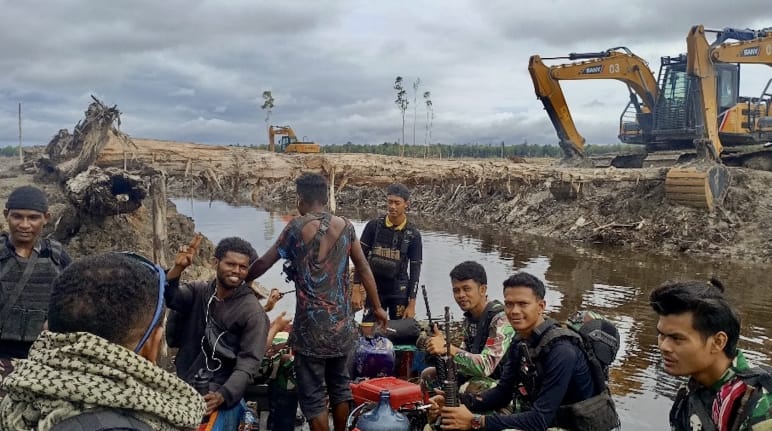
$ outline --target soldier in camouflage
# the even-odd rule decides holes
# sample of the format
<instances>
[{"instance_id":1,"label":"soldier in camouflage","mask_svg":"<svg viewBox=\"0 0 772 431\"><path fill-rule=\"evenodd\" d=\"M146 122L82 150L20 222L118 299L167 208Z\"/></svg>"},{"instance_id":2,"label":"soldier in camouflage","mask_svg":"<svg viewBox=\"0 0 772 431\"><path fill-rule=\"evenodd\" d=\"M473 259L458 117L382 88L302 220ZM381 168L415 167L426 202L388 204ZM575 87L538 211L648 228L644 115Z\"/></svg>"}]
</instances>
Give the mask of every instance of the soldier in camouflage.
<instances>
[{"instance_id":1,"label":"soldier in camouflage","mask_svg":"<svg viewBox=\"0 0 772 431\"><path fill-rule=\"evenodd\" d=\"M666 282L651 293L650 304L659 317L657 327L659 348L662 354L664 370L673 376L689 376L689 381L679 389L669 416L672 431L710 430L725 431L733 430L742 431L772 429L771 408L772 376L768 368L751 367L737 346L740 334L740 318L731 307L724 295L724 286L717 280L713 279L709 282L688 280Z\"/></svg>"},{"instance_id":2,"label":"soldier in camouflage","mask_svg":"<svg viewBox=\"0 0 772 431\"><path fill-rule=\"evenodd\" d=\"M487 301L487 276L484 268L478 262L466 261L453 268L450 275L454 299L464 313L463 332L463 340L460 346L449 346L457 368L461 392L478 393L494 385L500 375L500 365L514 336L514 332L505 314L503 305L499 300ZM427 352L434 355L443 355L446 351L445 338L435 325L433 336L425 344ZM434 370L430 369L421 374L427 380L433 380Z\"/></svg>"}]
</instances>

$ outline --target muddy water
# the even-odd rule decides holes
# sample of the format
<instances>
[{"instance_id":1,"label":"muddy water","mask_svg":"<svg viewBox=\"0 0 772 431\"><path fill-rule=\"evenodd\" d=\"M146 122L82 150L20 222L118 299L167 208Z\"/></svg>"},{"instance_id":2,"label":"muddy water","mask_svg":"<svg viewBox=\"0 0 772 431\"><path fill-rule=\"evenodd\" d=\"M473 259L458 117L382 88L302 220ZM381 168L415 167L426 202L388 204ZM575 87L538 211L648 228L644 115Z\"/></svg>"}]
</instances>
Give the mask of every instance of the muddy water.
<instances>
[{"instance_id":1,"label":"muddy water","mask_svg":"<svg viewBox=\"0 0 772 431\"><path fill-rule=\"evenodd\" d=\"M627 251L584 248L531 236L502 231L499 227L468 227L417 218L424 237L424 263L421 280L429 290L431 312L436 316L448 304L459 318L460 313L452 300L447 273L454 265L464 260L475 260L486 266L489 282L489 293L492 298L502 299L501 281L516 270L529 271L547 282L547 309L554 318L563 319L577 309L586 308L601 312L615 322L623 337L620 354L612 371L612 389L618 401L624 430L640 430L667 429L667 413L678 381L662 372L656 347L655 317L648 306L646 298L652 289L668 278L683 277L706 279L715 274L728 285L728 294L742 316L742 338L740 344L752 361L769 364L772 353L772 306L772 292L767 283L772 266L746 266L734 263L677 258L665 258ZM249 240L261 254L271 245L286 223L280 212L274 213L249 207L233 207L220 202L176 200L178 211L194 218L197 230L204 233L214 242L228 236L240 236ZM259 280L268 287L290 290L295 287L284 281L278 264ZM294 313L294 297L288 294L277 304L277 309ZM352 215L357 232L361 234L366 216ZM427 313L420 299L417 309L419 318Z\"/></svg>"}]
</instances>

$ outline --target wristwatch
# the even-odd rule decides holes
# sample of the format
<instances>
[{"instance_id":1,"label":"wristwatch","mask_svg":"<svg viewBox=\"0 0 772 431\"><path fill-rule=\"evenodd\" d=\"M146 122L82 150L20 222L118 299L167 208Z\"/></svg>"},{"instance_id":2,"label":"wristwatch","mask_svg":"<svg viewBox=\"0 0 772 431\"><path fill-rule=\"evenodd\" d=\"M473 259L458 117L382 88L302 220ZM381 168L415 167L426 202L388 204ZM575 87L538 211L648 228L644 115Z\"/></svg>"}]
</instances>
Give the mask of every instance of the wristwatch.
<instances>
[{"instance_id":1,"label":"wristwatch","mask_svg":"<svg viewBox=\"0 0 772 431\"><path fill-rule=\"evenodd\" d=\"M482 430L482 416L479 414L474 414L472 418L471 424L472 430Z\"/></svg>"}]
</instances>

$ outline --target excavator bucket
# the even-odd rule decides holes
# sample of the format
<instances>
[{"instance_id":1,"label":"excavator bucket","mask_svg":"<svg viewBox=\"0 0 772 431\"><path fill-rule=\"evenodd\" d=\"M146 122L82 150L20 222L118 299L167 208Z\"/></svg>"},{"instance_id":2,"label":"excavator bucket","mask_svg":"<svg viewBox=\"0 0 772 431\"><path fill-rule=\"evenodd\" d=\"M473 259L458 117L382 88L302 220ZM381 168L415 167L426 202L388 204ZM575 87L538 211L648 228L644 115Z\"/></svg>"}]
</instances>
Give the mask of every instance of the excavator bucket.
<instances>
[{"instance_id":1,"label":"excavator bucket","mask_svg":"<svg viewBox=\"0 0 772 431\"><path fill-rule=\"evenodd\" d=\"M699 165L685 167L674 167L667 172L665 184L666 197L673 202L682 205L706 209L710 211L722 203L728 191L730 183L730 175L726 166L719 164Z\"/></svg>"}]
</instances>

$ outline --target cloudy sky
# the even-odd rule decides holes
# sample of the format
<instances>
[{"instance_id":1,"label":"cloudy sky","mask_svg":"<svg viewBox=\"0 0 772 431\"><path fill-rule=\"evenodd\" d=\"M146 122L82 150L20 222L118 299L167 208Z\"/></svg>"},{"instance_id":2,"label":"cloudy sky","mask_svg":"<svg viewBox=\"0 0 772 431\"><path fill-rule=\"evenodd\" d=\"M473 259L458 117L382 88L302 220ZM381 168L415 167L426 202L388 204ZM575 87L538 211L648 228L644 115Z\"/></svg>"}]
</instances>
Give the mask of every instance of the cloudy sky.
<instances>
[{"instance_id":1,"label":"cloudy sky","mask_svg":"<svg viewBox=\"0 0 772 431\"><path fill-rule=\"evenodd\" d=\"M0 0L0 146L18 143L17 104L21 102L25 145L44 144L61 128L73 129L93 95L122 110L122 130L134 137L192 141L213 144L263 144L267 141L261 93L270 89L276 101L270 123L291 125L299 135L323 144L360 143L374 144L401 139L401 117L392 87L396 76L404 77L410 103L407 114L406 142L413 142L413 82L420 76L415 142L424 143L426 110L421 94L430 90L435 113L433 143L523 143L554 143L558 140L534 92L527 70L529 55L555 56L625 45L658 69L660 55L675 55L685 49L684 38L692 24L702 23L713 29L727 26L758 28L772 26L772 9L768 0L627 0L546 0L526 2L517 0L303 1L193 1ZM564 82L564 88L578 127L590 143L615 143L618 118L628 99L624 84L614 81ZM758 96L772 73L767 66L744 67L740 94Z\"/></svg>"}]
</instances>

